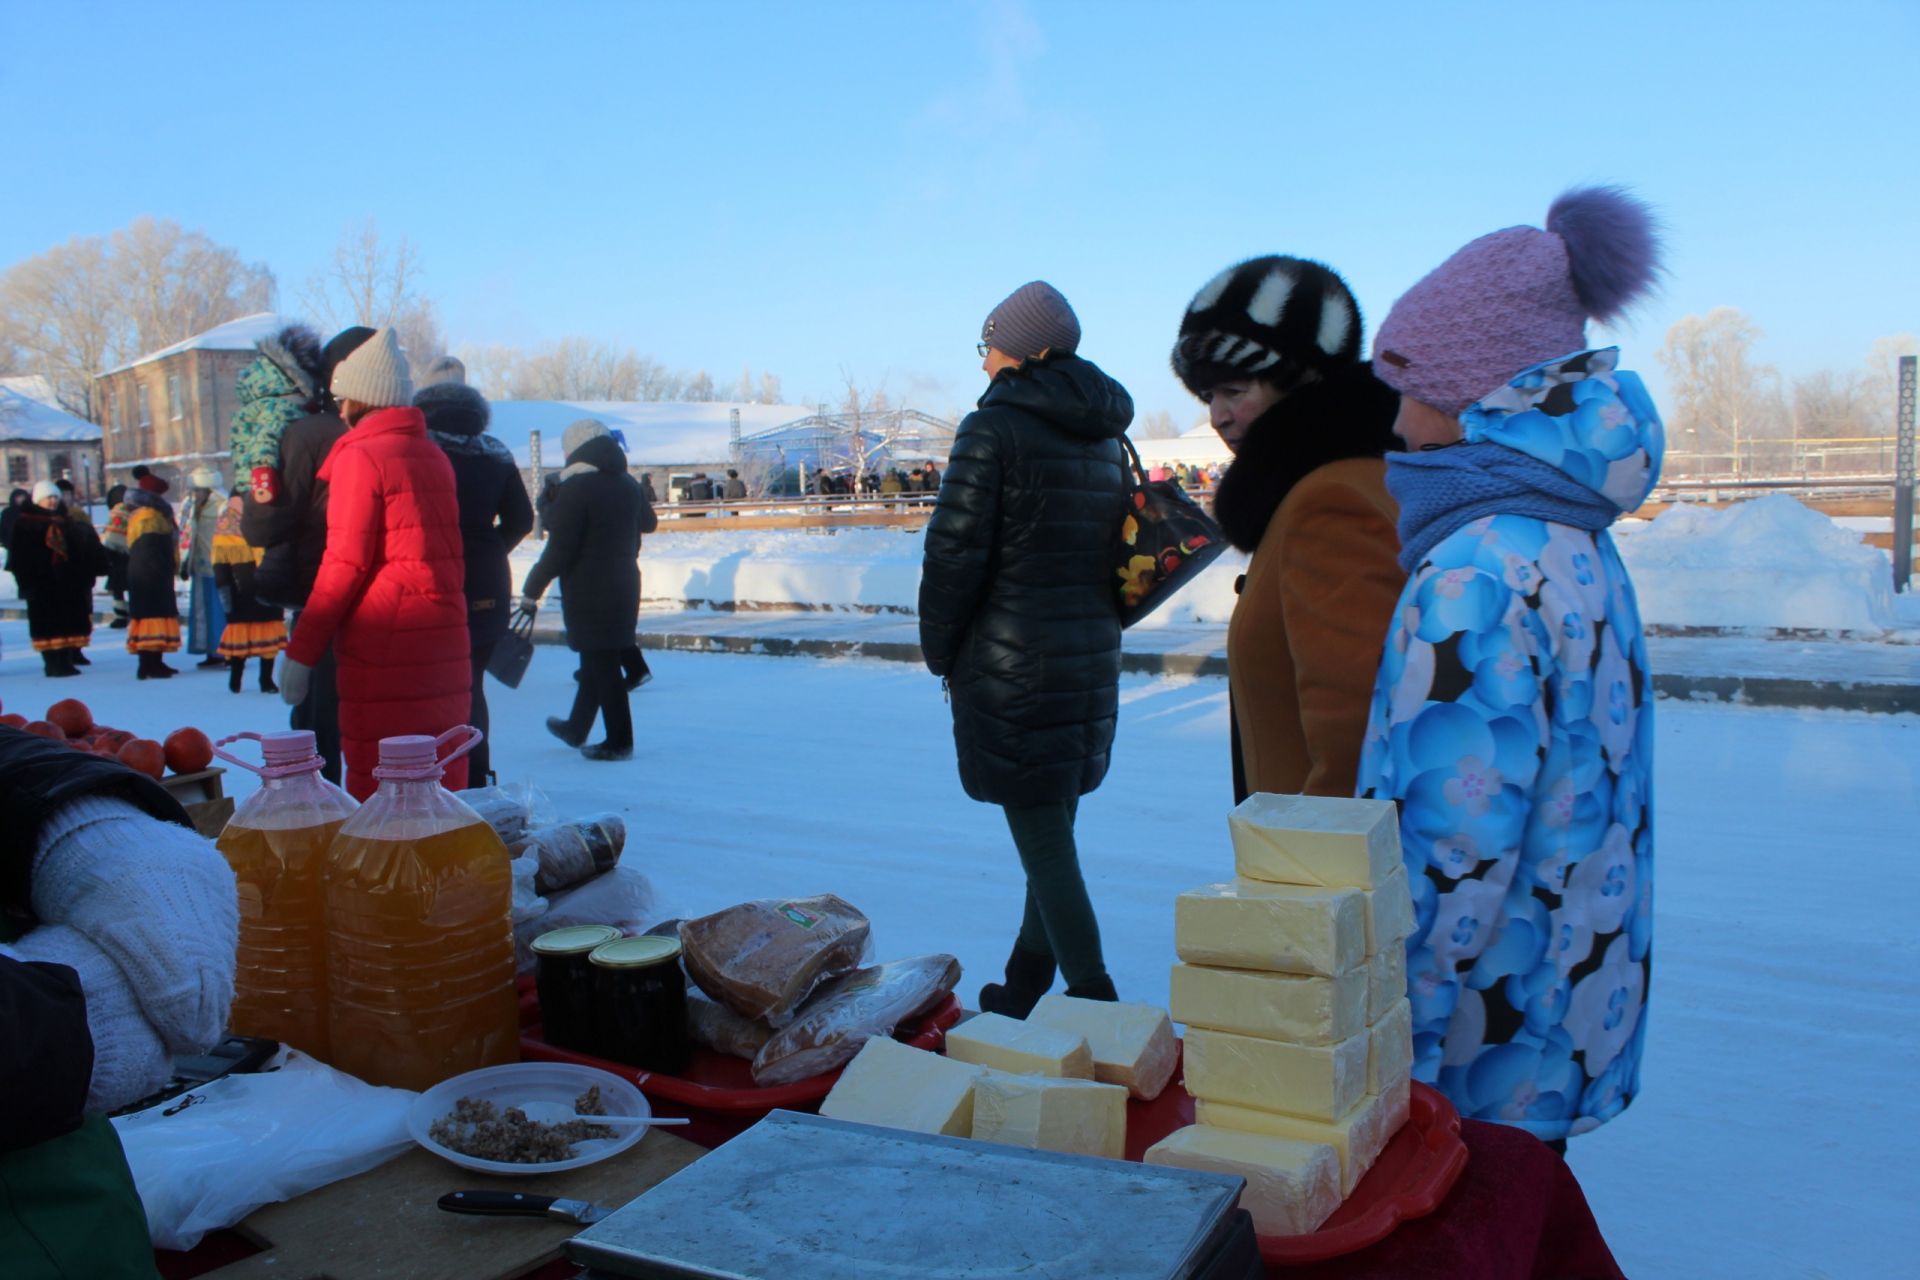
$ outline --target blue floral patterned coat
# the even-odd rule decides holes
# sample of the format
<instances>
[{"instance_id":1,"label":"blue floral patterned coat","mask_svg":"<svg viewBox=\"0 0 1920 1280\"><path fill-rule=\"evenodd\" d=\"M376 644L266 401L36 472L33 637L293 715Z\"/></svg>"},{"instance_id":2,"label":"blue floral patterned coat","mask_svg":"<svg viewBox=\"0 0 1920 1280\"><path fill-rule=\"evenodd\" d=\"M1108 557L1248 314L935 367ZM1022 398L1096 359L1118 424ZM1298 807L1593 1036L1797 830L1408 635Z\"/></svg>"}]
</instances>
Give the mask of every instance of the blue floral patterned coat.
<instances>
[{"instance_id":1,"label":"blue floral patterned coat","mask_svg":"<svg viewBox=\"0 0 1920 1280\"><path fill-rule=\"evenodd\" d=\"M1411 576L1395 609L1375 689L1356 792L1400 802L1403 851L1415 900L1418 927L1408 941L1416 1078L1440 1087L1464 1116L1518 1125L1548 1140L1588 1131L1621 1112L1638 1090L1650 962L1653 850L1652 776L1653 692L1634 591L1610 536L1529 517L1497 515L1475 520L1438 543ZM1467 442L1499 443L1547 462L1628 511L1654 486L1664 446L1664 428L1637 375L1615 371L1617 349L1582 352L1529 370L1461 415Z\"/></svg>"}]
</instances>

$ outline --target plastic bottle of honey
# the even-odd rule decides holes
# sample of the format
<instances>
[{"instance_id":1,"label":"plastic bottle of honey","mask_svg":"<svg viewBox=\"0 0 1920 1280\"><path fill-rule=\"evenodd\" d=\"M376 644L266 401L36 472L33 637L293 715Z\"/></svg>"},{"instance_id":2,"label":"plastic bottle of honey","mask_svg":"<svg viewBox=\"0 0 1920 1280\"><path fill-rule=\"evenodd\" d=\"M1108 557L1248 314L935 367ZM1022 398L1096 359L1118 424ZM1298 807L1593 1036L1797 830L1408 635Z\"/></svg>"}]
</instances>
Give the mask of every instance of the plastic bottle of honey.
<instances>
[{"instance_id":1,"label":"plastic bottle of honey","mask_svg":"<svg viewBox=\"0 0 1920 1280\"><path fill-rule=\"evenodd\" d=\"M310 730L264 734L244 733L221 740L214 754L261 777L262 785L240 805L215 843L238 879L239 927L235 996L228 1025L238 1033L282 1041L327 1062L329 1045L321 874L329 847L343 822L359 807L349 795L320 776L323 765ZM264 764L256 765L217 749L242 738L260 742Z\"/></svg>"},{"instance_id":2,"label":"plastic bottle of honey","mask_svg":"<svg viewBox=\"0 0 1920 1280\"><path fill-rule=\"evenodd\" d=\"M480 731L464 725L436 738L408 735L381 740L376 793L339 829L327 856L325 895L332 1065L370 1083L422 1090L461 1072L517 1060L519 1030L511 920L511 860L500 838L471 808L441 786L441 747L461 736L466 740L445 759L455 759L480 741Z\"/></svg>"}]
</instances>

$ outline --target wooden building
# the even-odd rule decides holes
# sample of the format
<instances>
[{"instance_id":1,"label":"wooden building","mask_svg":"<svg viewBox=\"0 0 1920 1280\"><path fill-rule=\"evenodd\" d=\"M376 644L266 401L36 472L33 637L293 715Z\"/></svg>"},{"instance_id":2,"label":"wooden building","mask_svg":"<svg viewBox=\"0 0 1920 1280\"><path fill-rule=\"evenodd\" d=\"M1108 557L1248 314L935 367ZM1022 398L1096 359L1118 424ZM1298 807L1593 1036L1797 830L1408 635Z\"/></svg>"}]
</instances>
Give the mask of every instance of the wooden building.
<instances>
[{"instance_id":1,"label":"wooden building","mask_svg":"<svg viewBox=\"0 0 1920 1280\"><path fill-rule=\"evenodd\" d=\"M4 465L4 490L31 489L36 482L69 479L86 503L98 502L105 489L100 427L60 408L46 379L31 376L0 379L0 465Z\"/></svg>"},{"instance_id":2,"label":"wooden building","mask_svg":"<svg viewBox=\"0 0 1920 1280\"><path fill-rule=\"evenodd\" d=\"M236 377L257 355L255 344L291 323L275 313L259 313L236 319L99 375L94 381L94 402L101 421L105 468L110 482L128 483L132 466L143 463L181 492L186 488L184 477L203 464L222 473L222 489L230 491L229 433L236 406Z\"/></svg>"}]
</instances>

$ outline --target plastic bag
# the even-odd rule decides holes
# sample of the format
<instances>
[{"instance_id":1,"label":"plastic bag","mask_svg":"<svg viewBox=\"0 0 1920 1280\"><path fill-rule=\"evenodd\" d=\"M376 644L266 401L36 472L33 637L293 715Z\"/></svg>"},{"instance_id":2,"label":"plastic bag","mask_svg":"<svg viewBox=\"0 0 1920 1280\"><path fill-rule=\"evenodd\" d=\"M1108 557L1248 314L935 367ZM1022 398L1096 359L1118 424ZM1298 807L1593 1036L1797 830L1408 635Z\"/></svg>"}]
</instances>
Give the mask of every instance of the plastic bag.
<instances>
[{"instance_id":1,"label":"plastic bag","mask_svg":"<svg viewBox=\"0 0 1920 1280\"><path fill-rule=\"evenodd\" d=\"M533 941L547 931L578 925L611 925L627 935L638 935L664 915L651 882L639 870L617 865L613 870L549 897L546 912L514 922L517 971L522 974L532 973L536 962L530 949Z\"/></svg>"},{"instance_id":2,"label":"plastic bag","mask_svg":"<svg viewBox=\"0 0 1920 1280\"><path fill-rule=\"evenodd\" d=\"M517 857L534 855L540 864L535 890L542 895L571 887L612 869L619 860L627 836L624 820L616 813L603 813L583 819L529 830L517 841L509 841L510 851Z\"/></svg>"},{"instance_id":3,"label":"plastic bag","mask_svg":"<svg viewBox=\"0 0 1920 1280\"><path fill-rule=\"evenodd\" d=\"M461 799L495 830L504 844L510 847L525 838L530 830L550 825L558 820L552 804L541 789L529 783L469 789L459 793Z\"/></svg>"},{"instance_id":4,"label":"plastic bag","mask_svg":"<svg viewBox=\"0 0 1920 1280\"><path fill-rule=\"evenodd\" d=\"M765 899L745 903L681 924L681 935L686 971L704 991L748 1017L761 1019L776 1029L791 1023L798 1008L821 982L859 966L868 956L871 924L863 913L833 894L801 899Z\"/></svg>"},{"instance_id":5,"label":"plastic bag","mask_svg":"<svg viewBox=\"0 0 1920 1280\"><path fill-rule=\"evenodd\" d=\"M687 992L687 1017L689 1034L695 1042L717 1052L751 1061L776 1033L762 1022L748 1018L722 1003L711 999L695 986Z\"/></svg>"},{"instance_id":6,"label":"plastic bag","mask_svg":"<svg viewBox=\"0 0 1920 1280\"><path fill-rule=\"evenodd\" d=\"M286 1049L276 1066L260 1073L226 1075L149 1109L111 1120L126 1154L156 1247L191 1250L206 1232L232 1226L264 1204L289 1199L380 1165L413 1145L405 1122L414 1092L369 1085L298 1052Z\"/></svg>"},{"instance_id":7,"label":"plastic bag","mask_svg":"<svg viewBox=\"0 0 1920 1280\"><path fill-rule=\"evenodd\" d=\"M530 856L514 857L511 864L513 873L513 903L511 917L516 926L524 921L539 918L549 911L549 902L536 891L536 884L539 867L538 858Z\"/></svg>"},{"instance_id":8,"label":"plastic bag","mask_svg":"<svg viewBox=\"0 0 1920 1280\"><path fill-rule=\"evenodd\" d=\"M823 984L792 1024L769 1039L755 1056L752 1071L755 1083L763 1087L788 1084L839 1068L854 1057L871 1036L890 1035L898 1024L927 1010L947 996L959 982L962 967L953 955L937 953L855 970Z\"/></svg>"}]
</instances>

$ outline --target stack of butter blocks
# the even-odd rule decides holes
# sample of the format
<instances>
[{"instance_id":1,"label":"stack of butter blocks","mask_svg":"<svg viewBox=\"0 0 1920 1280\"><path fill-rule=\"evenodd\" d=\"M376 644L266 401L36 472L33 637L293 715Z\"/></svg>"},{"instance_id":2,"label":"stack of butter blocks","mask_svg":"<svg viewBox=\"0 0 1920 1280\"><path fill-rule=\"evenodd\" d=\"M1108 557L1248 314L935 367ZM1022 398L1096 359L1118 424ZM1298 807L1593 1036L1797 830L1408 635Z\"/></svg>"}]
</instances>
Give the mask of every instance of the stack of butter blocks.
<instances>
[{"instance_id":1,"label":"stack of butter blocks","mask_svg":"<svg viewBox=\"0 0 1920 1280\"><path fill-rule=\"evenodd\" d=\"M1245 1203L1263 1235L1295 1235L1315 1230L1352 1191L1408 1116L1412 1013L1405 992L1405 940L1415 920L1399 851L1397 811L1391 802L1264 794L1252 796L1230 816L1237 875L1232 883L1204 886L1180 895L1176 903L1176 949L1181 961L1172 971L1171 1017L1185 1026L1184 1077L1198 1123L1171 1135L1145 1155L1148 1162L1239 1174L1249 1180Z\"/></svg>"},{"instance_id":2,"label":"stack of butter blocks","mask_svg":"<svg viewBox=\"0 0 1920 1280\"><path fill-rule=\"evenodd\" d=\"M868 1040L821 1105L821 1114L837 1118L1045 1150L1118 1159L1124 1157L1128 1097L1151 1100L1165 1088L1179 1056L1168 1012L1149 1006L1090 1001L1049 994L1024 1022L993 1013L980 1014L946 1034L946 1057L907 1047L882 1036Z\"/></svg>"}]
</instances>

